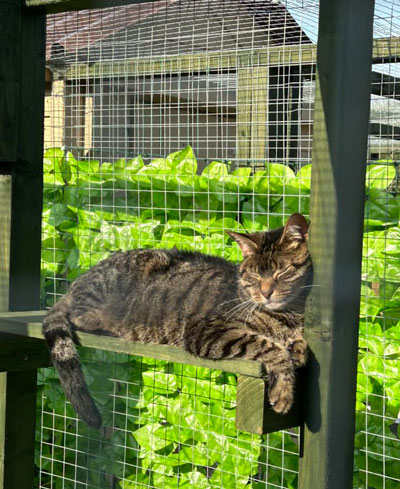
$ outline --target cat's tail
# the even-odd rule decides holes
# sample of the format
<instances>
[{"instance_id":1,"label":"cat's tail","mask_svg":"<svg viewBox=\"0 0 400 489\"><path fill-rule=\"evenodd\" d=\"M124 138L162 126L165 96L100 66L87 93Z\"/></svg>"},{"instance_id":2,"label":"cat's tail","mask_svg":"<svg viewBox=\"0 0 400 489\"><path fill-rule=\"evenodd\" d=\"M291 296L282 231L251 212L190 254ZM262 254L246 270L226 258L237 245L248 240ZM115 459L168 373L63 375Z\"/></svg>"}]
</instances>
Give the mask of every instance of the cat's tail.
<instances>
[{"instance_id":1,"label":"cat's tail","mask_svg":"<svg viewBox=\"0 0 400 489\"><path fill-rule=\"evenodd\" d=\"M53 364L58 372L61 384L68 399L80 417L90 426L98 429L102 423L102 418L90 394L81 369L81 365L79 357L74 341L74 336L71 324L68 317L68 303L69 297L67 296L61 299L48 313L43 322L43 333L47 342Z\"/></svg>"}]
</instances>

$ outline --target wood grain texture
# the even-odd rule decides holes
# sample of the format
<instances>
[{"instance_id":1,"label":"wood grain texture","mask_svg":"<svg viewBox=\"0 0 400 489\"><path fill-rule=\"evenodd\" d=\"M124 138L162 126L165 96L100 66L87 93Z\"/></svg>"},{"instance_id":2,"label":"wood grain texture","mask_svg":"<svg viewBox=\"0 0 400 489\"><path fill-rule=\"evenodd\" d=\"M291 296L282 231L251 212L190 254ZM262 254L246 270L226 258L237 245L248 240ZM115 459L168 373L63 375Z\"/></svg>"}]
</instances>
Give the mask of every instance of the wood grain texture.
<instances>
[{"instance_id":1,"label":"wood grain texture","mask_svg":"<svg viewBox=\"0 0 400 489\"><path fill-rule=\"evenodd\" d=\"M118 338L107 336L102 336L85 333L78 333L80 344L85 347L92 348L96 348L108 351L158 359L215 369L256 377L260 377L264 374L260 363L246 360L227 360L215 361L196 357L177 347L167 345L147 344L131 342ZM4 333L10 333L28 338L37 338L43 341L41 320L46 312L40 311L22 313L0 313L0 335Z\"/></svg>"},{"instance_id":2,"label":"wood grain texture","mask_svg":"<svg viewBox=\"0 0 400 489\"><path fill-rule=\"evenodd\" d=\"M321 0L320 13L312 162L311 202L310 215L311 220L309 245L314 267L314 283L320 286L312 289L307 306L305 335L311 351L307 374L305 435L304 440L304 455L300 461L299 484L297 489L350 489L352 485L357 361L358 319L359 310L366 158L371 81L372 31L374 0Z\"/></svg>"},{"instance_id":3,"label":"wood grain texture","mask_svg":"<svg viewBox=\"0 0 400 489\"><path fill-rule=\"evenodd\" d=\"M183 73L225 69L230 70L236 70L254 67L280 67L289 66L296 67L301 66L301 71L303 75L311 73L316 62L317 44L308 44L306 45L274 46L263 48L257 48L252 50L234 51L199 53L191 55L174 55L167 58L159 57L130 59L111 62L100 62L93 65L83 64L71 65L66 72L66 79L69 80L127 76L152 75L167 73ZM374 39L373 44L372 58L374 63L386 63L398 61L400 57L400 37Z\"/></svg>"}]
</instances>

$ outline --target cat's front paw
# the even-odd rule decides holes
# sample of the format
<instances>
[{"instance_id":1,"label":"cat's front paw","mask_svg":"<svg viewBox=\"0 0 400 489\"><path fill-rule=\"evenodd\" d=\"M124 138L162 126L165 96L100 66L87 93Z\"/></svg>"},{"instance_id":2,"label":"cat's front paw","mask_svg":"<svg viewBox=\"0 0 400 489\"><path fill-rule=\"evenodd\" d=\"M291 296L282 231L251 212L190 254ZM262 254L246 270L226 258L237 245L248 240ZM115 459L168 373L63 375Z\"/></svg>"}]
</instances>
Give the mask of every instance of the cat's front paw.
<instances>
[{"instance_id":1,"label":"cat's front paw","mask_svg":"<svg viewBox=\"0 0 400 489\"><path fill-rule=\"evenodd\" d=\"M298 338L289 343L288 348L289 353L293 363L293 366L296 368L304 366L306 363L308 354L307 353L307 345L306 341L302 338Z\"/></svg>"},{"instance_id":2,"label":"cat's front paw","mask_svg":"<svg viewBox=\"0 0 400 489\"><path fill-rule=\"evenodd\" d=\"M269 402L273 410L278 413L283 414L287 413L290 409L293 403L293 380L292 375L288 374L280 374L275 378L270 380L269 390L268 392Z\"/></svg>"}]
</instances>

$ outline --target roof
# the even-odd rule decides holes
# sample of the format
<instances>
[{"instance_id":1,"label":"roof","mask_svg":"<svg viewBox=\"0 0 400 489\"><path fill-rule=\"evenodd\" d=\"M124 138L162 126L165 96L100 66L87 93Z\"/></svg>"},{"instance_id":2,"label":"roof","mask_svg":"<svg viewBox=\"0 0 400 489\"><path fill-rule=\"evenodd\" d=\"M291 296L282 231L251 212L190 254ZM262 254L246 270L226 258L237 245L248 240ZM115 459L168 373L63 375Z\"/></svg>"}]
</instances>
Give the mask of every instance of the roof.
<instances>
[{"instance_id":1,"label":"roof","mask_svg":"<svg viewBox=\"0 0 400 489\"><path fill-rule=\"evenodd\" d=\"M154 56L167 56L171 54L192 54L198 52L248 48L272 45L311 43L311 41L282 3L276 0L162 0L149 3L142 3L108 9L83 11L49 15L47 27L47 45L46 56L53 61L62 59L65 63L102 61Z\"/></svg>"}]
</instances>

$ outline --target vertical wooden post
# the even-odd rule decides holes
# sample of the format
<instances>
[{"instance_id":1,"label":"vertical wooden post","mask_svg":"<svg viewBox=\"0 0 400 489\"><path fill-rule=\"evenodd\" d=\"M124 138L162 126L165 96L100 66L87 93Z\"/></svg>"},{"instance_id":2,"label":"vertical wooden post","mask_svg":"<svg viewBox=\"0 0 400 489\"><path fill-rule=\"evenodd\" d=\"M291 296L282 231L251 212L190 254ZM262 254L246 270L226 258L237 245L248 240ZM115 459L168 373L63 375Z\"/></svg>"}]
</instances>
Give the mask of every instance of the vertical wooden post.
<instances>
[{"instance_id":1,"label":"vertical wooden post","mask_svg":"<svg viewBox=\"0 0 400 489\"><path fill-rule=\"evenodd\" d=\"M350 489L352 485L359 307L365 176L366 163L372 51L373 0L321 0L319 23L312 178L310 247L314 265L314 288L307 304L306 319L306 337L312 353L309 363L304 451L300 464L298 489Z\"/></svg>"},{"instance_id":2,"label":"vertical wooden post","mask_svg":"<svg viewBox=\"0 0 400 489\"><path fill-rule=\"evenodd\" d=\"M9 201L2 202L1 215L1 257L9 257L9 263L2 264L0 277L1 307L12 311L38 309L40 302L40 271L43 143L43 112L45 73L45 15L29 12L23 8L23 0L0 0L0 87L0 164L11 176L1 178L1 195ZM36 370L0 373L0 489L31 489L34 484L34 457L36 402ZM11 224L6 219L11 207Z\"/></svg>"},{"instance_id":3,"label":"vertical wooden post","mask_svg":"<svg viewBox=\"0 0 400 489\"><path fill-rule=\"evenodd\" d=\"M267 125L266 121L268 109L268 67L253 67L251 68L242 68L238 71L237 106L237 158L243 160L251 160L252 163L259 163L265 161L265 150L267 134Z\"/></svg>"},{"instance_id":4,"label":"vertical wooden post","mask_svg":"<svg viewBox=\"0 0 400 489\"><path fill-rule=\"evenodd\" d=\"M266 156L265 151L267 135L268 94L268 67L255 67L252 69L253 85L253 89L252 98L250 102L252 111L251 126L250 157L253 163L264 163Z\"/></svg>"},{"instance_id":5,"label":"vertical wooden post","mask_svg":"<svg viewBox=\"0 0 400 489\"><path fill-rule=\"evenodd\" d=\"M252 107L251 108L252 100L252 85L253 83L252 70L248 68L243 68L238 71L237 102L237 158L241 160L250 160L251 123Z\"/></svg>"},{"instance_id":6,"label":"vertical wooden post","mask_svg":"<svg viewBox=\"0 0 400 489\"><path fill-rule=\"evenodd\" d=\"M34 310L40 307L40 270L41 236L43 146L43 125L45 74L45 16L21 8L22 2L20 0L19 51L19 70L17 74L19 83L18 100L17 157L12 166L12 203L10 269L10 300L9 307L11 311Z\"/></svg>"}]
</instances>

